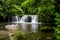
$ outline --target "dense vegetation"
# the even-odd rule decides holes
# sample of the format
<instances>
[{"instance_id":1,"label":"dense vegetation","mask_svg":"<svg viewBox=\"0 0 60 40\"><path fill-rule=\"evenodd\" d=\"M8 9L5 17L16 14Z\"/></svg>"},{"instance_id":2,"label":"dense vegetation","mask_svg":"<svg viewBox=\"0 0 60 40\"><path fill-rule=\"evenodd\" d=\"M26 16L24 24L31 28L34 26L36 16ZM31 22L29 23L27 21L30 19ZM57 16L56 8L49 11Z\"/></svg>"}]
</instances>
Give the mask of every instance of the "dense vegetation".
<instances>
[{"instance_id":1,"label":"dense vegetation","mask_svg":"<svg viewBox=\"0 0 60 40\"><path fill-rule=\"evenodd\" d=\"M15 32L13 35L12 33L13 36L9 39L12 40L24 40L24 33L20 31Z\"/></svg>"},{"instance_id":2,"label":"dense vegetation","mask_svg":"<svg viewBox=\"0 0 60 40\"><path fill-rule=\"evenodd\" d=\"M55 21L56 19L56 24L57 26L55 28L56 36L57 40L60 40L60 17L59 19L60 15L60 14L56 13L55 15L56 15Z\"/></svg>"},{"instance_id":3,"label":"dense vegetation","mask_svg":"<svg viewBox=\"0 0 60 40\"><path fill-rule=\"evenodd\" d=\"M54 19L55 8L55 4L54 6L55 0L0 0L0 16L4 17L2 18L10 17L14 15L18 15L21 16L25 14L30 15L38 15L39 19L39 21L46 22L46 23L51 22L53 22L54 20L53 17ZM52 21L52 20L53 20L53 21Z\"/></svg>"},{"instance_id":4,"label":"dense vegetation","mask_svg":"<svg viewBox=\"0 0 60 40\"><path fill-rule=\"evenodd\" d=\"M60 40L60 0L56 0L57 2L55 3L59 5L56 5L56 9L57 7L56 11L55 16L56 14L56 19L55 17L56 23L55 32L56 36L56 40Z\"/></svg>"},{"instance_id":5,"label":"dense vegetation","mask_svg":"<svg viewBox=\"0 0 60 40\"><path fill-rule=\"evenodd\" d=\"M57 36L57 39L59 39L60 40L59 38L60 38L60 14L59 13L60 12L60 1L59 0L0 0L0 19L2 19L3 18L3 21L4 21L4 19L6 19L7 17L10 17L14 15L19 15L20 16L24 15L25 13L26 15L38 15L39 23L41 21L45 23L55 23L56 20L56 25L57 25L56 29L55 30L56 30L56 33L57 35L56 36ZM56 17L56 18L55 17ZM54 18L55 18L55 19ZM58 36L59 35L59 36Z\"/></svg>"}]
</instances>

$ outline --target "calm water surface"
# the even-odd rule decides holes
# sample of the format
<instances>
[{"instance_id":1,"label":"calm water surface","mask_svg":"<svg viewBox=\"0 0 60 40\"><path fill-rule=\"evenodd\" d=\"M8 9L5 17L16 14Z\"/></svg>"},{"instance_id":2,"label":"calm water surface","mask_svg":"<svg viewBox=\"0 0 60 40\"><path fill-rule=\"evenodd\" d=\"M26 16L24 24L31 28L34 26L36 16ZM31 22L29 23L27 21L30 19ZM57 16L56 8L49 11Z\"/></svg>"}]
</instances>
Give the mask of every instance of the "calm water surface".
<instances>
[{"instance_id":1,"label":"calm water surface","mask_svg":"<svg viewBox=\"0 0 60 40\"><path fill-rule=\"evenodd\" d=\"M25 33L25 40L55 40L54 36L54 32L53 27L50 27L43 24L17 24L20 26L20 30ZM0 31L3 31L1 30L5 31L5 29L6 31L5 26L12 23L0 23Z\"/></svg>"}]
</instances>

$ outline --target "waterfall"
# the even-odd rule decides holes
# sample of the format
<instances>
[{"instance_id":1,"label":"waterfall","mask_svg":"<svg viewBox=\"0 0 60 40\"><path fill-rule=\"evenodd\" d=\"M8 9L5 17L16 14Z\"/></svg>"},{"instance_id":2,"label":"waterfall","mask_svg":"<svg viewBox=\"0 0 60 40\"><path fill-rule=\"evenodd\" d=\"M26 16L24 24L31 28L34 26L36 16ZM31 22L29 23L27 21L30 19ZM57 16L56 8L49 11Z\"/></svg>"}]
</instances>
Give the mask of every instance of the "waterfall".
<instances>
[{"instance_id":1,"label":"waterfall","mask_svg":"<svg viewBox=\"0 0 60 40\"><path fill-rule=\"evenodd\" d=\"M32 15L32 19L31 23L37 23L38 21L37 16L35 14L33 17Z\"/></svg>"},{"instance_id":2,"label":"waterfall","mask_svg":"<svg viewBox=\"0 0 60 40\"><path fill-rule=\"evenodd\" d=\"M25 23L27 20L27 15L25 15L21 18L20 22L22 23Z\"/></svg>"},{"instance_id":3,"label":"waterfall","mask_svg":"<svg viewBox=\"0 0 60 40\"><path fill-rule=\"evenodd\" d=\"M25 15L20 18L17 14L17 16L12 16L12 23L38 23L38 18L37 20L38 16L36 15Z\"/></svg>"},{"instance_id":4,"label":"waterfall","mask_svg":"<svg viewBox=\"0 0 60 40\"><path fill-rule=\"evenodd\" d=\"M19 23L21 27L21 30L25 33L27 29L27 27L30 27L26 25L31 25L31 28L32 32L37 32L38 26L37 22L38 24L38 18L37 20L38 16L36 15L25 15L20 18L17 14L17 16L12 16L12 22L14 23ZM17 24L17 25L18 25L19 24Z\"/></svg>"},{"instance_id":5,"label":"waterfall","mask_svg":"<svg viewBox=\"0 0 60 40\"><path fill-rule=\"evenodd\" d=\"M18 15L16 16L12 16L12 22L14 23L18 23L20 21L20 17Z\"/></svg>"}]
</instances>

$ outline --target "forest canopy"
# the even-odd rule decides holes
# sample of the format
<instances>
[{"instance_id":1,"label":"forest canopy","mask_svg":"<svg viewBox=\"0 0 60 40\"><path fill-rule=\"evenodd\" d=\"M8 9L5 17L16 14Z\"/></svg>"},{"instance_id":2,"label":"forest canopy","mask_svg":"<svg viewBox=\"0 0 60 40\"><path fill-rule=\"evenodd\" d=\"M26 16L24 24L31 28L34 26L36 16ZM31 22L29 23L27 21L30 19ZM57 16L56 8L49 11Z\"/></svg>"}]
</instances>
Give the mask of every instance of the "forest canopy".
<instances>
[{"instance_id":1,"label":"forest canopy","mask_svg":"<svg viewBox=\"0 0 60 40\"><path fill-rule=\"evenodd\" d=\"M0 0L0 16L4 17L5 18L6 16L12 16L12 15L16 15L19 14L19 15L24 15L24 14L39 14L40 12L43 12L43 10L46 10L46 7L47 9L52 11L54 7L53 3L54 3L54 0L48 0L48 1L47 0ZM47 3L48 3L48 4ZM51 6L52 6L52 7ZM48 8L47 7L48 7Z\"/></svg>"},{"instance_id":2,"label":"forest canopy","mask_svg":"<svg viewBox=\"0 0 60 40\"><path fill-rule=\"evenodd\" d=\"M19 16L25 15L26 14L26 15L38 15L39 18L38 17L39 21L46 21L49 22L53 20L54 16L56 16L54 15L56 13L56 8L58 8L59 9L59 5L58 4L60 3L57 0L0 0L0 16L2 16L3 18L10 17L10 16L19 15ZM57 6L56 6L57 5ZM58 6L58 7L57 6ZM53 18L52 18L53 17Z\"/></svg>"}]
</instances>

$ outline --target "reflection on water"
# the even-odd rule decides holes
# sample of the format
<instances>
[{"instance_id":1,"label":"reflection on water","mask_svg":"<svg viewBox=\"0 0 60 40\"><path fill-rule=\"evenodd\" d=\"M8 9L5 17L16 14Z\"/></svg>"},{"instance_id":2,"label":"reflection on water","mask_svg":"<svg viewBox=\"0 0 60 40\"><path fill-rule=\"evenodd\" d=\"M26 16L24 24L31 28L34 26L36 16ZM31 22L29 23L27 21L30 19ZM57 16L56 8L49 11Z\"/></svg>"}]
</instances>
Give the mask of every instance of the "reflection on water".
<instances>
[{"instance_id":1,"label":"reflection on water","mask_svg":"<svg viewBox=\"0 0 60 40\"><path fill-rule=\"evenodd\" d=\"M31 24L31 28L33 32L37 32L38 26L38 24Z\"/></svg>"},{"instance_id":2,"label":"reflection on water","mask_svg":"<svg viewBox=\"0 0 60 40\"><path fill-rule=\"evenodd\" d=\"M38 28L38 24L34 23L30 24L28 23L24 24L26 23L23 24L15 23L15 25L19 25L22 32L23 31L25 33L29 32L27 31L31 32L29 31L36 32L37 32ZM0 30L6 30L5 27L7 25L11 25L11 23L7 24L9 23L2 23L4 24L0 24Z\"/></svg>"},{"instance_id":3,"label":"reflection on water","mask_svg":"<svg viewBox=\"0 0 60 40\"><path fill-rule=\"evenodd\" d=\"M37 32L38 26L38 24L20 24L21 28L21 29L24 33L28 33L26 32L30 29L33 33L34 32ZM29 28L29 29L28 29L28 28Z\"/></svg>"},{"instance_id":4,"label":"reflection on water","mask_svg":"<svg viewBox=\"0 0 60 40\"><path fill-rule=\"evenodd\" d=\"M53 31L52 33L50 32L48 33L47 31L47 33L43 31L40 30L43 28L45 30L43 27L48 27L43 25L44 24L33 24L35 23L30 24L26 23L28 24L18 24L20 23L16 24L20 26L20 30L24 32L25 34L26 40L48 40L45 38L48 38L52 36L53 39ZM5 32L6 28L5 30L5 25L7 25L8 23L5 24L0 24L0 30L4 30ZM9 25L10 24L11 24L10 22Z\"/></svg>"},{"instance_id":5,"label":"reflection on water","mask_svg":"<svg viewBox=\"0 0 60 40\"><path fill-rule=\"evenodd\" d=\"M20 24L21 26L21 32L22 30L25 34L27 30L27 24Z\"/></svg>"}]
</instances>

